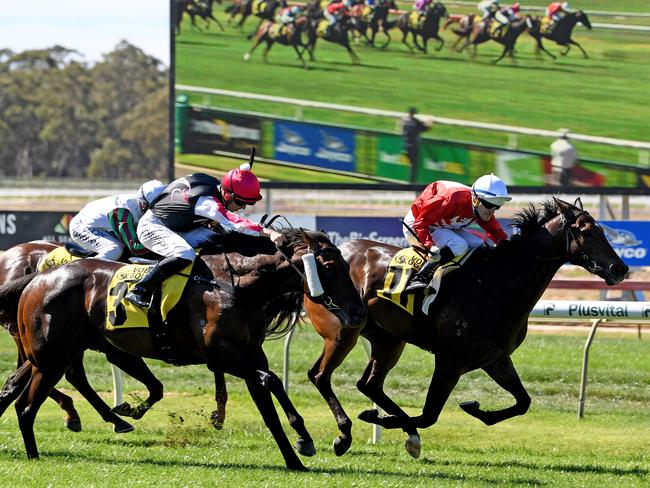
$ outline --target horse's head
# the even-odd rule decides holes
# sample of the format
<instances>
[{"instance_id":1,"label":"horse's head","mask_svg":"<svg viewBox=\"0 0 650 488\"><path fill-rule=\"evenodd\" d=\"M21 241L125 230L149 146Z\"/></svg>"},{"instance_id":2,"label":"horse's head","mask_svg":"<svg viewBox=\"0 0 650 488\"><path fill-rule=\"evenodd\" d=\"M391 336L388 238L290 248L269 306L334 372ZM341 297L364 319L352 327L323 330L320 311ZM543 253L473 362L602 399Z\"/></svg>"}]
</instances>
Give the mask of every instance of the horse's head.
<instances>
[{"instance_id":1,"label":"horse's head","mask_svg":"<svg viewBox=\"0 0 650 488\"><path fill-rule=\"evenodd\" d=\"M430 11L434 17L439 18L443 17L447 18L448 17L448 13L446 8L441 2L437 2L432 5Z\"/></svg>"},{"instance_id":2,"label":"horse's head","mask_svg":"<svg viewBox=\"0 0 650 488\"><path fill-rule=\"evenodd\" d=\"M588 29L591 30L592 26L587 15L584 11L580 10L574 13L575 20L583 25Z\"/></svg>"},{"instance_id":3,"label":"horse's head","mask_svg":"<svg viewBox=\"0 0 650 488\"><path fill-rule=\"evenodd\" d=\"M567 250L569 260L572 264L580 266L605 280L608 285L615 285L624 279L629 269L616 253L607 239L602 228L588 212L584 210L580 198L577 198L573 205L567 202L554 198L559 212L555 226L559 232L566 234Z\"/></svg>"},{"instance_id":4,"label":"horse's head","mask_svg":"<svg viewBox=\"0 0 650 488\"><path fill-rule=\"evenodd\" d=\"M303 270L305 292L306 298L322 305L337 317L343 327L358 327L365 321L367 311L349 275L349 267L338 248L328 239L327 235L322 232L292 229L285 229L281 231L285 239L280 248L286 249L292 253L291 262L297 268Z\"/></svg>"}]
</instances>

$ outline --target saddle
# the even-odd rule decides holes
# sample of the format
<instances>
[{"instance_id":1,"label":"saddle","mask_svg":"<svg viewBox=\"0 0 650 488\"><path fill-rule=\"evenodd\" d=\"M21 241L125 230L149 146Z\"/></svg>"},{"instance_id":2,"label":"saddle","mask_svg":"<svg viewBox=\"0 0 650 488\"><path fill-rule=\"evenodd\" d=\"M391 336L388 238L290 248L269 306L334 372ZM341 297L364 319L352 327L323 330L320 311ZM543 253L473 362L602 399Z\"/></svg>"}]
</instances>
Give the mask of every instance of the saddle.
<instances>
[{"instance_id":1,"label":"saddle","mask_svg":"<svg viewBox=\"0 0 650 488\"><path fill-rule=\"evenodd\" d=\"M285 31L287 26L285 25L275 23L275 24L271 25L271 26L268 31L268 35L273 39L276 39L287 33Z\"/></svg>"},{"instance_id":2,"label":"saddle","mask_svg":"<svg viewBox=\"0 0 650 488\"><path fill-rule=\"evenodd\" d=\"M413 29L417 29L415 30L421 29L424 23L426 16L416 11L414 11L409 14L408 21L408 25Z\"/></svg>"},{"instance_id":3,"label":"saddle","mask_svg":"<svg viewBox=\"0 0 650 488\"><path fill-rule=\"evenodd\" d=\"M321 19L318 23L316 30L317 35L323 37L327 35L329 30L329 21L326 19Z\"/></svg>"},{"instance_id":4,"label":"saddle","mask_svg":"<svg viewBox=\"0 0 650 488\"><path fill-rule=\"evenodd\" d=\"M37 271L41 272L47 269L68 263L86 256L79 256L70 252L68 249L68 245L65 246L57 247L45 256L41 263L37 267ZM77 249L71 245L70 249Z\"/></svg>"},{"instance_id":5,"label":"saddle","mask_svg":"<svg viewBox=\"0 0 650 488\"><path fill-rule=\"evenodd\" d=\"M253 2L251 8L251 12L254 14L259 14L263 13L266 9L268 3L264 0L253 0Z\"/></svg>"}]
</instances>

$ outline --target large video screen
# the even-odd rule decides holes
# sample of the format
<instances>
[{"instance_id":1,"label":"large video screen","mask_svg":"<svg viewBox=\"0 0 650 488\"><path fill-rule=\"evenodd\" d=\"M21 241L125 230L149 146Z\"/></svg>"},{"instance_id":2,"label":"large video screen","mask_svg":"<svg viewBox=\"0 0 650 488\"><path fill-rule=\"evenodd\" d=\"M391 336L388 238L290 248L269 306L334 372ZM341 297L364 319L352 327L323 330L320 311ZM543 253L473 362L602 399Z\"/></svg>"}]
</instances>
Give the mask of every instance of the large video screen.
<instances>
[{"instance_id":1,"label":"large video screen","mask_svg":"<svg viewBox=\"0 0 650 488\"><path fill-rule=\"evenodd\" d=\"M410 2L375 1L372 5L357 1L285 4L274 0L174 1L175 160L177 168L202 168L222 173L247 158L252 145L257 149L256 173L267 181L302 182L425 184L443 178L470 184L479 176L493 171L513 187L542 188L589 187L645 193L650 183L650 145L649 104L640 103L639 94L646 93L650 66L637 60L650 56L649 33L630 25L650 22L639 18L604 16L617 30L600 26L589 12L598 2L585 0L551 20L542 9L524 8L503 24L494 19L478 31L465 23L477 13L472 6L432 3L417 12ZM408 111L423 124L414 130ZM561 33L573 41L569 44L557 36Z\"/></svg>"}]
</instances>

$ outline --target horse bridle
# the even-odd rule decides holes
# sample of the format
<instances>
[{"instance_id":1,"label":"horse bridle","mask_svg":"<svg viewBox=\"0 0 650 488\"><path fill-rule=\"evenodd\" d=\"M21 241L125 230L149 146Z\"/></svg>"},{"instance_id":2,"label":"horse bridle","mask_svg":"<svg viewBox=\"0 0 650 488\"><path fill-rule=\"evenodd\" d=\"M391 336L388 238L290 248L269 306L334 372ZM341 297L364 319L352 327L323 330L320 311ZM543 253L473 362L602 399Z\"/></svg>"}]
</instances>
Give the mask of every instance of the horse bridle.
<instances>
[{"instance_id":1,"label":"horse bridle","mask_svg":"<svg viewBox=\"0 0 650 488\"><path fill-rule=\"evenodd\" d=\"M333 312L337 310L342 311L342 308L336 304L330 296L326 293L325 293L319 297L315 297L309 296L314 300L320 300L328 311ZM306 277L303 271L301 271L283 251L279 246L275 245L277 250L298 274L301 278L302 283L306 283ZM317 258L323 254L324 248L318 247L310 250L314 255ZM328 248L337 253L337 255L341 256L341 252L337 247Z\"/></svg>"}]
</instances>

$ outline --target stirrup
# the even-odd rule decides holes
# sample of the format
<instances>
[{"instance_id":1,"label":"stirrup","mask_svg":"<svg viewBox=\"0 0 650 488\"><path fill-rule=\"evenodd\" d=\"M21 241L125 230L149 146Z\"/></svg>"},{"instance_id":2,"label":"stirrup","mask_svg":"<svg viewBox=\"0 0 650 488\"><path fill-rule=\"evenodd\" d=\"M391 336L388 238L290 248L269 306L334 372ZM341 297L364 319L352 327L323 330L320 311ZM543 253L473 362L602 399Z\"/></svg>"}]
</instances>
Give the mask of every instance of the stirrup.
<instances>
[{"instance_id":1,"label":"stirrup","mask_svg":"<svg viewBox=\"0 0 650 488\"><path fill-rule=\"evenodd\" d=\"M408 292L415 291L421 289L427 288L429 285L429 280L423 281L418 280L414 279L406 286L405 291Z\"/></svg>"},{"instance_id":2,"label":"stirrup","mask_svg":"<svg viewBox=\"0 0 650 488\"><path fill-rule=\"evenodd\" d=\"M144 309L150 308L151 304L152 297L149 297L148 302L147 299L133 290L124 295L124 299L133 304Z\"/></svg>"}]
</instances>

